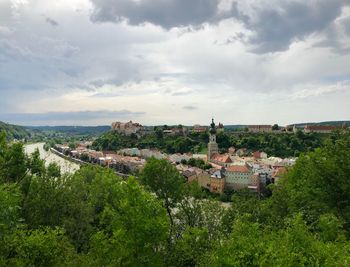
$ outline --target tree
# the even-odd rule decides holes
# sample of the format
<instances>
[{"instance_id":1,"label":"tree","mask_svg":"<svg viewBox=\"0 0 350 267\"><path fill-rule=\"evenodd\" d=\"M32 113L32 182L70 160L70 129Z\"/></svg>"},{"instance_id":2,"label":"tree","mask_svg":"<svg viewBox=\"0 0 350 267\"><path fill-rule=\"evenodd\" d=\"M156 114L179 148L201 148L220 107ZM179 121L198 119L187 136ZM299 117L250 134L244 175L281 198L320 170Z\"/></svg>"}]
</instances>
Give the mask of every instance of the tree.
<instances>
[{"instance_id":1,"label":"tree","mask_svg":"<svg viewBox=\"0 0 350 267\"><path fill-rule=\"evenodd\" d=\"M272 127L272 130L275 131L279 130L279 128L278 124L274 124Z\"/></svg>"},{"instance_id":2,"label":"tree","mask_svg":"<svg viewBox=\"0 0 350 267\"><path fill-rule=\"evenodd\" d=\"M44 174L45 172L45 162L42 158L41 160L39 149L37 148L30 156L28 160L28 169L30 170L31 174L34 174L39 176Z\"/></svg>"},{"instance_id":3,"label":"tree","mask_svg":"<svg viewBox=\"0 0 350 267\"><path fill-rule=\"evenodd\" d=\"M15 143L10 146L7 143L5 134L2 131L0 134L0 181L7 182L17 182L22 180L25 176L27 171L26 164L26 157L24 153L23 146L21 143Z\"/></svg>"},{"instance_id":4,"label":"tree","mask_svg":"<svg viewBox=\"0 0 350 267\"><path fill-rule=\"evenodd\" d=\"M61 176L61 170L57 163L53 162L49 164L46 170L46 175L49 177L53 178L57 178Z\"/></svg>"},{"instance_id":5,"label":"tree","mask_svg":"<svg viewBox=\"0 0 350 267\"><path fill-rule=\"evenodd\" d=\"M302 212L306 221L311 224L317 223L321 214L332 213L343 221L345 229L350 232L350 202L349 198L350 192L350 135L348 131L340 134L335 140L327 142L324 147L304 155L300 156L294 167L281 179L275 190L282 192L278 194L273 193L271 201L277 203L285 203L290 213Z\"/></svg>"},{"instance_id":6,"label":"tree","mask_svg":"<svg viewBox=\"0 0 350 267\"><path fill-rule=\"evenodd\" d=\"M174 223L171 208L175 207L176 203L181 199L182 195L182 190L185 180L179 173L175 167L170 164L167 160L163 159L158 160L158 159L151 157L147 162L141 174L141 181L155 193L158 197L164 201L164 205L168 213L170 220L172 226Z\"/></svg>"},{"instance_id":7,"label":"tree","mask_svg":"<svg viewBox=\"0 0 350 267\"><path fill-rule=\"evenodd\" d=\"M17 187L13 184L0 184L0 246L1 246L5 236L10 233L17 229L20 224L20 208L21 196L20 192Z\"/></svg>"},{"instance_id":8,"label":"tree","mask_svg":"<svg viewBox=\"0 0 350 267\"><path fill-rule=\"evenodd\" d=\"M163 258L161 254L161 250L164 246L167 238L169 223L165 209L162 207L161 202L141 187L134 178L130 178L127 182L122 181L118 181L112 184L110 189L111 197L102 212L100 224L102 229L92 236L92 247L90 254L93 262L98 266L157 266L161 265Z\"/></svg>"},{"instance_id":9,"label":"tree","mask_svg":"<svg viewBox=\"0 0 350 267\"><path fill-rule=\"evenodd\" d=\"M42 229L27 231L29 230L19 230L8 240L7 247L8 253L4 260L7 266L40 266L44 267L49 266L64 266L75 265L74 263L77 256L72 245L69 242L62 229L58 228L53 229L47 227Z\"/></svg>"}]
</instances>

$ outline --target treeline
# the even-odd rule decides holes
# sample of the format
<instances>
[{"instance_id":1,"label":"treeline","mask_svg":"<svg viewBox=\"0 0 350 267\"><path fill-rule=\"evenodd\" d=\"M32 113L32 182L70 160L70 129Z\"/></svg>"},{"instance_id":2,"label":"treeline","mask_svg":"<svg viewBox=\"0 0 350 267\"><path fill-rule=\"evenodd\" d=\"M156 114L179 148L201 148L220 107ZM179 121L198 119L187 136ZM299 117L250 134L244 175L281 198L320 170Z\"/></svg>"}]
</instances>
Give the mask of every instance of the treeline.
<instances>
[{"instance_id":1,"label":"treeline","mask_svg":"<svg viewBox=\"0 0 350 267\"><path fill-rule=\"evenodd\" d=\"M310 152L320 147L325 140L331 136L337 136L337 134L332 134L305 133L301 131L297 131L296 134L285 134L263 133L255 134L257 133L234 134L230 135L225 133L219 133L217 136L217 141L220 147L223 151L232 146L236 148L245 148L252 151L260 150L266 152L269 156L286 157L298 157L301 153Z\"/></svg>"},{"instance_id":2,"label":"treeline","mask_svg":"<svg viewBox=\"0 0 350 267\"><path fill-rule=\"evenodd\" d=\"M279 134L269 133L253 134L245 133L239 134L220 132L217 135L217 140L221 153L227 152L229 147L241 148L245 148L250 152L258 150L266 152L269 156L288 157L296 157L303 153L311 151L321 146L324 140L331 135L328 134L304 133L300 131L295 134ZM138 139L136 135L124 136L112 131L105 133L94 141L93 147L98 150L118 150L124 148L138 147L139 148L155 148L167 153L187 153L189 152L196 153L205 151L208 141L208 133L189 133L185 136L179 136L165 135L159 130L152 134L149 134Z\"/></svg>"},{"instance_id":3,"label":"treeline","mask_svg":"<svg viewBox=\"0 0 350 267\"><path fill-rule=\"evenodd\" d=\"M8 124L0 121L0 132L4 132L6 135L8 140L12 140L16 139L19 140L24 139L30 137L30 133L27 131L26 131L24 127L15 125Z\"/></svg>"},{"instance_id":4,"label":"treeline","mask_svg":"<svg viewBox=\"0 0 350 267\"><path fill-rule=\"evenodd\" d=\"M114 131L110 131L106 133L98 138L93 142L93 148L99 150L118 150L123 148L127 148L136 147L140 149L149 148L155 148L169 154L174 153L185 153L190 152L197 153L201 151L206 148L208 139L208 133L191 133L186 136L176 136L163 134L163 131L157 130L153 133L151 133L139 138L134 134L127 136L118 134Z\"/></svg>"},{"instance_id":5,"label":"treeline","mask_svg":"<svg viewBox=\"0 0 350 267\"><path fill-rule=\"evenodd\" d=\"M272 197L262 200L244 190L233 195L233 202L231 208L224 208L219 202L202 198L202 192L195 183L188 185L174 167L165 160L150 159L138 178L123 180L108 169L89 166L84 167L72 175L62 175L56 164L46 166L36 150L30 157L24 154L22 145L18 143L8 145L2 133L0 141L0 266L349 266L350 258L350 135L347 131L327 141L323 147L300 157L296 164L277 185L272 187Z\"/></svg>"}]
</instances>

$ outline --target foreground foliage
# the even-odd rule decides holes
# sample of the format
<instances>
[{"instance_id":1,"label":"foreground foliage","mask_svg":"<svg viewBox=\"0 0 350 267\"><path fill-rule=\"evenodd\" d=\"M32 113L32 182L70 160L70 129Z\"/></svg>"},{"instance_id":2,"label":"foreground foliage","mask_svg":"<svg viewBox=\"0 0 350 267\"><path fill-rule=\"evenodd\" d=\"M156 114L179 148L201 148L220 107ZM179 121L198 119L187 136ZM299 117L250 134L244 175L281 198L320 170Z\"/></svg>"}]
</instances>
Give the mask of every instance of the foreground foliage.
<instances>
[{"instance_id":1,"label":"foreground foliage","mask_svg":"<svg viewBox=\"0 0 350 267\"><path fill-rule=\"evenodd\" d=\"M61 174L57 165L52 164L47 167L37 151L26 157L21 144L8 145L4 134L0 135L0 266L350 266L350 138L349 133L340 133L335 138L329 139L323 147L313 152L302 155L295 165L277 185L272 186L271 198L261 200L247 192L235 192L230 208L224 208L220 202L204 198L201 189L195 184L188 185L173 166L164 160L150 159L139 178L131 177L126 180L116 176L111 170L92 166L85 166L72 175Z\"/></svg>"}]
</instances>

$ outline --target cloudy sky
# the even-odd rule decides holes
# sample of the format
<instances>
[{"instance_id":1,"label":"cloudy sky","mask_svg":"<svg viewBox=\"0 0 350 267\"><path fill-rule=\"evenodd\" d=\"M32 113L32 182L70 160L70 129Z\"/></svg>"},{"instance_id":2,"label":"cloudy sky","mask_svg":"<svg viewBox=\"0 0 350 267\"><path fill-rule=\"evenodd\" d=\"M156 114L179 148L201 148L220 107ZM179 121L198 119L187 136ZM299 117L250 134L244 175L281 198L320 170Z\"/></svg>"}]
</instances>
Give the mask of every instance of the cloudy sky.
<instances>
[{"instance_id":1,"label":"cloudy sky","mask_svg":"<svg viewBox=\"0 0 350 267\"><path fill-rule=\"evenodd\" d=\"M163 124L208 124L212 116L225 124L248 124L277 123L281 125L298 122L350 119L350 0L140 0L0 0L0 120L25 125L97 125L108 124L116 120L134 120L146 125Z\"/></svg>"}]
</instances>

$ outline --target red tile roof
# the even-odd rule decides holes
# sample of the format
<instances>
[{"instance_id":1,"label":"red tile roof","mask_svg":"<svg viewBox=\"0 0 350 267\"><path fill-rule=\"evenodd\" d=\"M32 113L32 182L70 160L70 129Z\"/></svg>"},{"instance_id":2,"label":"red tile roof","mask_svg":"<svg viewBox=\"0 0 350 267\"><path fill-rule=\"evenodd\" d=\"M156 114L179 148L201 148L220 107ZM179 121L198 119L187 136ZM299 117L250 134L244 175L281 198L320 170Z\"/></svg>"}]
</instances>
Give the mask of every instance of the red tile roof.
<instances>
[{"instance_id":1,"label":"red tile roof","mask_svg":"<svg viewBox=\"0 0 350 267\"><path fill-rule=\"evenodd\" d=\"M212 156L212 160L224 163L232 163L232 161L229 155L225 155L215 154Z\"/></svg>"},{"instance_id":2,"label":"red tile roof","mask_svg":"<svg viewBox=\"0 0 350 267\"><path fill-rule=\"evenodd\" d=\"M227 171L232 172L237 172L246 173L250 172L250 171L247 166L243 165L244 166L237 165L233 165L235 166L231 166L227 168Z\"/></svg>"}]
</instances>

